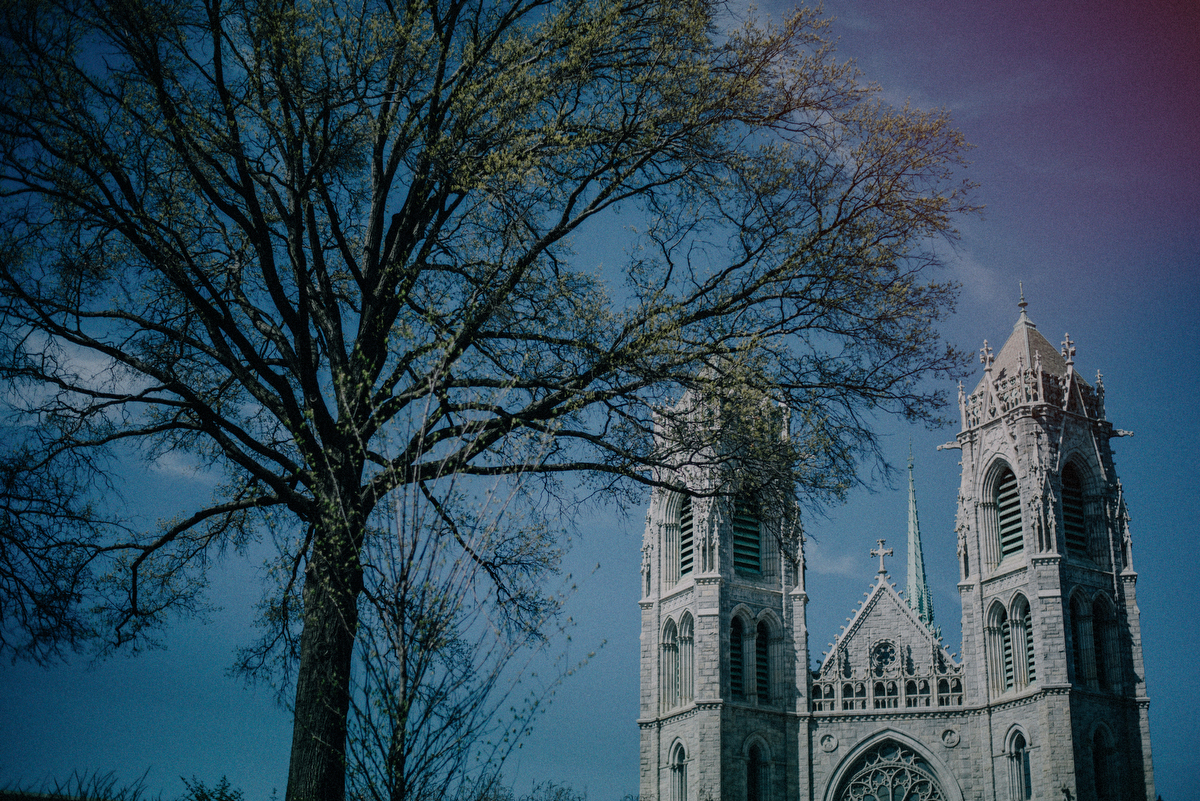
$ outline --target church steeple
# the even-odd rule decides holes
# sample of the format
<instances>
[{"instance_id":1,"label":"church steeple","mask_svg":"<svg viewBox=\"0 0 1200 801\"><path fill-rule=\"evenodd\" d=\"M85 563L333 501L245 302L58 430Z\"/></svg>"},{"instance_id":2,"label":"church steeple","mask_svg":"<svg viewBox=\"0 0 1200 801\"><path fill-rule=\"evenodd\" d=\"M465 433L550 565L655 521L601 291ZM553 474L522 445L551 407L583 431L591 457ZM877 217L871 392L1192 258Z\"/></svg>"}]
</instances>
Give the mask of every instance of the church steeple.
<instances>
[{"instance_id":1,"label":"church steeple","mask_svg":"<svg viewBox=\"0 0 1200 801\"><path fill-rule=\"evenodd\" d=\"M933 611L931 595L926 579L922 547L921 543L913 477L913 459L910 442L910 451L908 464L909 478L907 573L905 597L908 605L925 625L933 628Z\"/></svg>"}]
</instances>

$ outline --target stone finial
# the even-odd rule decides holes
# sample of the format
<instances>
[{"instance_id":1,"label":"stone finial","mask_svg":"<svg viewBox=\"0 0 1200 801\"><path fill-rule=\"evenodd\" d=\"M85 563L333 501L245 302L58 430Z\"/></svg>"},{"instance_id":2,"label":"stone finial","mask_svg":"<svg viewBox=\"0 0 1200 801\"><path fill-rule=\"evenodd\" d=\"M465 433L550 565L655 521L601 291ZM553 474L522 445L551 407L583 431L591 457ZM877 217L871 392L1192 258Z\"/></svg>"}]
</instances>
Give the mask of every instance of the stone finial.
<instances>
[{"instance_id":1,"label":"stone finial","mask_svg":"<svg viewBox=\"0 0 1200 801\"><path fill-rule=\"evenodd\" d=\"M985 365L985 369L990 370L994 361L993 352L986 339L985 340L980 352L980 357L981 363Z\"/></svg>"},{"instance_id":2,"label":"stone finial","mask_svg":"<svg viewBox=\"0 0 1200 801\"><path fill-rule=\"evenodd\" d=\"M1074 356L1076 352L1075 343L1069 338L1069 333L1065 333L1062 345L1061 354L1068 365L1072 365L1074 362Z\"/></svg>"},{"instance_id":3,"label":"stone finial","mask_svg":"<svg viewBox=\"0 0 1200 801\"><path fill-rule=\"evenodd\" d=\"M884 556L893 556L893 548L884 549L885 539L877 539L878 548L870 551L870 556L878 556L880 561L879 574L886 574L886 569L884 563Z\"/></svg>"},{"instance_id":4,"label":"stone finial","mask_svg":"<svg viewBox=\"0 0 1200 801\"><path fill-rule=\"evenodd\" d=\"M1020 299L1018 305L1021 310L1022 315L1024 316L1027 305L1028 305L1024 297L1023 288L1023 282L1019 281Z\"/></svg>"}]
</instances>

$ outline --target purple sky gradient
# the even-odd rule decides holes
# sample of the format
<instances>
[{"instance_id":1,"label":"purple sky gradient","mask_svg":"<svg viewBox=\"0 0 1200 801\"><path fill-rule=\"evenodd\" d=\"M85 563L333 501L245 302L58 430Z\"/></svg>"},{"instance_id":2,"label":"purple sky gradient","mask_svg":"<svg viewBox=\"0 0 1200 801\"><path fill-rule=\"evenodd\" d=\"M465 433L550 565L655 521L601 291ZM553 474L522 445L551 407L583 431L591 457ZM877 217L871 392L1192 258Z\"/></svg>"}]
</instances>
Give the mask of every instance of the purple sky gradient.
<instances>
[{"instance_id":1,"label":"purple sky gradient","mask_svg":"<svg viewBox=\"0 0 1200 801\"><path fill-rule=\"evenodd\" d=\"M974 351L986 337L997 351L1017 318L1018 281L1023 281L1031 318L1053 344L1070 331L1085 378L1104 372L1109 420L1137 436L1114 441L1117 465L1131 509L1157 786L1165 801L1190 799L1197 775L1194 745L1200 738L1200 698L1195 691L1200 634L1200 588L1195 579L1200 532L1195 464L1200 451L1200 383L1193 360L1200 349L1200 10L1195 2L1057 2L912 2L826 2L841 56L854 59L890 102L947 108L974 147L969 177L979 182L984 218L964 220L948 273L964 285L958 312L945 329L951 340ZM129 781L147 771L146 785L170 798L182 792L181 775L212 783L224 774L253 801L284 789L291 724L267 687L248 689L225 674L235 647L250 640L251 607L257 595L251 559L233 558L213 575L212 598L226 610L172 630L165 651L46 670L0 664L0 783L63 778L75 769L110 771ZM638 567L643 509L621 521L609 510L584 510L569 567L585 577L571 607L578 626L568 647L575 658L608 641L589 665L567 682L508 771L520 790L543 778L587 789L593 801L613 801L637 788ZM857 493L848 506L809 522L810 649L817 657L872 582L877 564L867 553L879 536L896 548L892 577L902 584L906 497L897 489ZM883 420L890 461L902 467L911 437L916 455L917 494L937 620L955 649L959 639L953 523L958 482L957 452L935 452L956 430L911 430ZM197 478L163 471L144 478L143 497L164 498ZM765 5L760 13L779 15L785 8Z\"/></svg>"}]
</instances>

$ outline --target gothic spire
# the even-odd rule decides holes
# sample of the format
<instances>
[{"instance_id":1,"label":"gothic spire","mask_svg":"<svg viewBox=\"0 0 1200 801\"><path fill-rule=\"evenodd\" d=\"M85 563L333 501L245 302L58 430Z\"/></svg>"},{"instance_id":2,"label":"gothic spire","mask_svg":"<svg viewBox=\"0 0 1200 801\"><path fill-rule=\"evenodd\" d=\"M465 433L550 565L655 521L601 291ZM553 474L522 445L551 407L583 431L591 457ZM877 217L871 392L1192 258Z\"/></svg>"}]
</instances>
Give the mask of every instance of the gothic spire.
<instances>
[{"instance_id":1,"label":"gothic spire","mask_svg":"<svg viewBox=\"0 0 1200 801\"><path fill-rule=\"evenodd\" d=\"M913 476L913 466L912 447L910 442L910 451L908 464L909 476L908 539L908 560L905 598L910 608L914 610L921 621L932 628L933 624L933 612L931 594L926 580L922 547L920 537Z\"/></svg>"}]
</instances>

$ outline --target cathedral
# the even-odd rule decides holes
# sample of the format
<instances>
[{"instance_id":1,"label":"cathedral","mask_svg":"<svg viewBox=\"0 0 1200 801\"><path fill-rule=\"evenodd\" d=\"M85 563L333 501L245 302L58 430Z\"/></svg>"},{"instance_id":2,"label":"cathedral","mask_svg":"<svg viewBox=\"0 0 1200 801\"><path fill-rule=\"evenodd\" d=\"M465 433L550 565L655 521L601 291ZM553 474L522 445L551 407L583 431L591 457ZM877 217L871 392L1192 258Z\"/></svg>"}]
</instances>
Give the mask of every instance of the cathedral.
<instances>
[{"instance_id":1,"label":"cathedral","mask_svg":"<svg viewBox=\"0 0 1200 801\"><path fill-rule=\"evenodd\" d=\"M1134 568L1127 514L1109 440L1128 434L1106 420L1102 376L1089 383L1076 370L1070 337L1057 349L1036 329L1021 298L1019 319L998 354L984 342L981 379L970 395L959 389L961 432L943 448L960 450L961 475L956 524L962 635L961 660L947 650L934 623L909 469L908 567L903 594L893 586L883 559L892 552L879 541L879 573L816 670L810 657L802 536L787 537L785 515L773 514L752 489L726 493L703 491L723 480L681 464L669 483L690 488L689 494L657 489L651 500L643 548L641 609L640 796L643 801L1115 801L1155 798Z\"/></svg>"}]
</instances>

